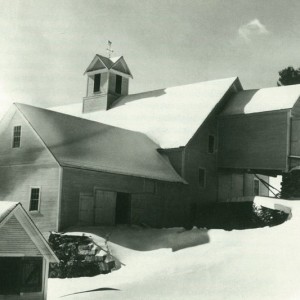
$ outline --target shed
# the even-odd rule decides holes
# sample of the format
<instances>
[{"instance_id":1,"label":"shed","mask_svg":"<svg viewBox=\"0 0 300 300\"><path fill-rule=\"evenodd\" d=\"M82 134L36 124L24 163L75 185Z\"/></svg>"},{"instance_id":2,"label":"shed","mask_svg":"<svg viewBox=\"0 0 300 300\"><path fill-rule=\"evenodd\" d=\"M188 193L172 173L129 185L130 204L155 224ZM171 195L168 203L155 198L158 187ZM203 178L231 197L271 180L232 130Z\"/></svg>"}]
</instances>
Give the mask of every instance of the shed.
<instances>
[{"instance_id":1,"label":"shed","mask_svg":"<svg viewBox=\"0 0 300 300\"><path fill-rule=\"evenodd\" d=\"M20 203L16 202L0 201L0 271L0 298L17 300L18 299L34 300L47 298L47 290L48 270L50 262L59 262L57 258L45 239L33 222Z\"/></svg>"}]
</instances>

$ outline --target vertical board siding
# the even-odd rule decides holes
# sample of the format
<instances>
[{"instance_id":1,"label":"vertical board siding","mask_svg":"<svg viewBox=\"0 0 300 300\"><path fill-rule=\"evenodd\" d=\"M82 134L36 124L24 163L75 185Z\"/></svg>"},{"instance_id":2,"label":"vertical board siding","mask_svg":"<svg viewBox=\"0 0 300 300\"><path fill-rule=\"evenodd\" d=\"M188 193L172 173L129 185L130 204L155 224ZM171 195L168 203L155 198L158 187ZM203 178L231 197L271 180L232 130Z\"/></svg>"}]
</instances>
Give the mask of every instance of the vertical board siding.
<instances>
[{"instance_id":1,"label":"vertical board siding","mask_svg":"<svg viewBox=\"0 0 300 300\"><path fill-rule=\"evenodd\" d=\"M183 162L183 148L179 148L170 150L169 149L165 150L160 150L160 151L162 154L167 156L171 164L175 170L179 175L183 176L183 172L182 168Z\"/></svg>"},{"instance_id":2,"label":"vertical board siding","mask_svg":"<svg viewBox=\"0 0 300 300\"><path fill-rule=\"evenodd\" d=\"M141 193L133 194L131 198L131 215L133 224L144 224L155 227L170 227L184 225L189 216L187 196L188 191L186 186L173 183L161 182L157 182L157 186L155 194L143 194Z\"/></svg>"},{"instance_id":3,"label":"vertical board siding","mask_svg":"<svg viewBox=\"0 0 300 300\"><path fill-rule=\"evenodd\" d=\"M286 170L287 146L287 136L288 132L287 115L287 111L280 111L278 112L253 114L245 115L239 115L232 117L224 117L219 120L219 146L218 161L219 167L229 168L252 169L261 169Z\"/></svg>"},{"instance_id":4,"label":"vertical board siding","mask_svg":"<svg viewBox=\"0 0 300 300\"><path fill-rule=\"evenodd\" d=\"M289 154L296 156L300 156L300 119L298 119L292 118L291 121L291 149L290 147L291 153Z\"/></svg>"},{"instance_id":5,"label":"vertical board siding","mask_svg":"<svg viewBox=\"0 0 300 300\"><path fill-rule=\"evenodd\" d=\"M0 228L0 253L23 254L26 256L42 256L40 252L23 227L16 218L17 217L13 216Z\"/></svg>"},{"instance_id":6,"label":"vertical board siding","mask_svg":"<svg viewBox=\"0 0 300 300\"><path fill-rule=\"evenodd\" d=\"M208 148L209 140L209 136L212 135L215 137L215 142L217 145L217 124L216 113L212 113L196 133L186 148L185 155L185 162L184 177L189 184L189 192L191 201L198 204L203 204L217 201L217 149L215 144L215 150L213 153L209 153ZM205 185L203 188L199 183L199 168L204 169L205 171Z\"/></svg>"},{"instance_id":7,"label":"vertical board siding","mask_svg":"<svg viewBox=\"0 0 300 300\"><path fill-rule=\"evenodd\" d=\"M146 179L128 176L112 174L72 168L64 168L63 173L61 207L61 229L74 225L78 223L79 209L79 202L80 194L83 193L94 195L96 187L101 190L131 193L154 193L154 182L150 180Z\"/></svg>"},{"instance_id":8,"label":"vertical board siding","mask_svg":"<svg viewBox=\"0 0 300 300\"><path fill-rule=\"evenodd\" d=\"M243 201L252 201L254 196L254 182L255 178L254 174L236 173L229 171L223 170L219 172L218 181L218 201L222 202ZM267 187L261 182L259 184L260 196L269 196L269 191ZM259 177L268 183L269 183L269 177L267 176L258 174Z\"/></svg>"}]
</instances>

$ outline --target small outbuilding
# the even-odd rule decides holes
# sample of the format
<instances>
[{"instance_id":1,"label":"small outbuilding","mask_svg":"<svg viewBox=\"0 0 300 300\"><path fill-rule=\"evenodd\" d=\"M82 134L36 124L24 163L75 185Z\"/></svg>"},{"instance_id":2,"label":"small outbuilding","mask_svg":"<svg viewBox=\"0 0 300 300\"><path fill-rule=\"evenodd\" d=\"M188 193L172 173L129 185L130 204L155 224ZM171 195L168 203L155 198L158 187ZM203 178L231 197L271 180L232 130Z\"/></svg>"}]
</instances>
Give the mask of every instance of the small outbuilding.
<instances>
[{"instance_id":1,"label":"small outbuilding","mask_svg":"<svg viewBox=\"0 0 300 300\"><path fill-rule=\"evenodd\" d=\"M41 233L31 219L20 203L14 202L1 201L0 204L0 299L26 299L30 300L43 299L47 299L47 290L48 270L50 262L59 262L54 253Z\"/></svg>"}]
</instances>

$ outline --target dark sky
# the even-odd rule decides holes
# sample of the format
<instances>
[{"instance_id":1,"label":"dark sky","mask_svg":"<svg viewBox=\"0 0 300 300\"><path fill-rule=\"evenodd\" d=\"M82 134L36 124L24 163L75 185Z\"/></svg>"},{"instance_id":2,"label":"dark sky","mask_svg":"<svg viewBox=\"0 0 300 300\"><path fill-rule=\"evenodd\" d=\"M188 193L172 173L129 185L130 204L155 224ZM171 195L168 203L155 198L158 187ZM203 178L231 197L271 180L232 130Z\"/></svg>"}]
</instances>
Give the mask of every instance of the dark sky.
<instances>
[{"instance_id":1,"label":"dark sky","mask_svg":"<svg viewBox=\"0 0 300 300\"><path fill-rule=\"evenodd\" d=\"M111 40L115 56L124 55L134 77L130 84L130 93L134 93L149 90L213 79L238 76L245 89L274 86L278 77L278 71L289 65L300 67L300 23L299 19L300 1L254 0L250 1L236 0L212 0L208 1L196 0L114 0L30 1L0 0L0 115L11 102L21 102L46 107L81 101L86 89L86 81L83 72L96 53L106 54L107 39Z\"/></svg>"}]
</instances>

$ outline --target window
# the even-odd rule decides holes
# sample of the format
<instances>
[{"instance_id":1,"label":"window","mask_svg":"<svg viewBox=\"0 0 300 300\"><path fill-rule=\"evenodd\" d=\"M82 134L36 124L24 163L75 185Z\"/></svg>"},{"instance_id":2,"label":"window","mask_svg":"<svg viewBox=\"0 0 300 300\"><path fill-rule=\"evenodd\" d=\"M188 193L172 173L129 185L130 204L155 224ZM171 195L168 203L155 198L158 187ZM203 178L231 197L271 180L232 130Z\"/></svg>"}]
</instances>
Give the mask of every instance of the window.
<instances>
[{"instance_id":1,"label":"window","mask_svg":"<svg viewBox=\"0 0 300 300\"><path fill-rule=\"evenodd\" d=\"M209 135L208 144L208 152L210 153L214 153L215 147L215 137L213 135Z\"/></svg>"},{"instance_id":2,"label":"window","mask_svg":"<svg viewBox=\"0 0 300 300\"><path fill-rule=\"evenodd\" d=\"M199 183L200 187L204 188L206 183L206 174L205 169L199 168L199 175L198 173L199 179Z\"/></svg>"},{"instance_id":3,"label":"window","mask_svg":"<svg viewBox=\"0 0 300 300\"><path fill-rule=\"evenodd\" d=\"M254 195L257 196L260 194L259 180L255 178L254 181Z\"/></svg>"},{"instance_id":4,"label":"window","mask_svg":"<svg viewBox=\"0 0 300 300\"><path fill-rule=\"evenodd\" d=\"M42 290L43 266L43 257L0 257L0 295L17 295L23 292L38 292Z\"/></svg>"},{"instance_id":5,"label":"window","mask_svg":"<svg viewBox=\"0 0 300 300\"><path fill-rule=\"evenodd\" d=\"M122 77L120 75L116 75L116 87L115 91L117 94L121 94L122 88Z\"/></svg>"},{"instance_id":6,"label":"window","mask_svg":"<svg viewBox=\"0 0 300 300\"><path fill-rule=\"evenodd\" d=\"M100 92L100 86L101 78L101 74L95 74L94 77L94 93L99 92Z\"/></svg>"},{"instance_id":7,"label":"window","mask_svg":"<svg viewBox=\"0 0 300 300\"><path fill-rule=\"evenodd\" d=\"M21 126L15 126L13 132L13 148L18 148L20 147L21 137Z\"/></svg>"},{"instance_id":8,"label":"window","mask_svg":"<svg viewBox=\"0 0 300 300\"><path fill-rule=\"evenodd\" d=\"M31 188L30 203L29 211L37 211L39 210L40 194L40 188Z\"/></svg>"}]
</instances>

